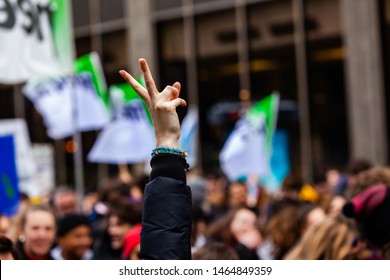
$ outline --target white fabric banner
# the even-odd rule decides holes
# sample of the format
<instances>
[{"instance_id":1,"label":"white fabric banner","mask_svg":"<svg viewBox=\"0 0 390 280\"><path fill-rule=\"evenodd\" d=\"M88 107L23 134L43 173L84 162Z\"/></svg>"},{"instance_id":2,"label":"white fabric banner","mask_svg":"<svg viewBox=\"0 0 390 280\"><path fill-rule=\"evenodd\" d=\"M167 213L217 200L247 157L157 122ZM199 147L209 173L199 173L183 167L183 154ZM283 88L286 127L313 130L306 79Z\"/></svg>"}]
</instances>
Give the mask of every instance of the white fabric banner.
<instances>
[{"instance_id":1,"label":"white fabric banner","mask_svg":"<svg viewBox=\"0 0 390 280\"><path fill-rule=\"evenodd\" d=\"M155 139L152 127L148 119L147 115L140 99L134 99L126 103L124 100L124 92L119 89L112 89L110 90L113 109L115 117L113 121L106 125L98 137L93 147L88 155L88 160L92 162L97 162L114 164L131 163L139 163L149 160L151 152L155 145Z\"/></svg>"},{"instance_id":2,"label":"white fabric banner","mask_svg":"<svg viewBox=\"0 0 390 280\"><path fill-rule=\"evenodd\" d=\"M181 124L181 130L179 143L180 149L184 150L184 151L188 152L187 162L191 167L195 167L197 163L198 141L198 129L199 125L198 108L195 106L191 106Z\"/></svg>"},{"instance_id":3,"label":"white fabric banner","mask_svg":"<svg viewBox=\"0 0 390 280\"><path fill-rule=\"evenodd\" d=\"M23 90L24 94L33 102L36 109L42 116L46 125L49 137L56 139L64 138L72 135L76 130L81 131L96 130L101 128L109 121L110 117L109 112L96 92L90 74L84 73L73 77L69 76L61 77L38 83L31 82L26 85Z\"/></svg>"},{"instance_id":4,"label":"white fabric banner","mask_svg":"<svg viewBox=\"0 0 390 280\"><path fill-rule=\"evenodd\" d=\"M228 138L220 154L220 159L221 167L226 176L232 181L237 180L240 176L257 175L260 177L264 175L268 172L269 165L268 164L268 157L265 156L265 139L264 118L259 118L257 123L252 123L246 118L242 118L237 122L236 126L231 134Z\"/></svg>"},{"instance_id":5,"label":"white fabric banner","mask_svg":"<svg viewBox=\"0 0 390 280\"><path fill-rule=\"evenodd\" d=\"M49 0L30 0L26 1L8 0L0 0L0 83L9 84L21 83L31 78L58 75L71 69L64 69L56 53L53 38L53 29L50 18L52 17L55 11Z\"/></svg>"}]
</instances>

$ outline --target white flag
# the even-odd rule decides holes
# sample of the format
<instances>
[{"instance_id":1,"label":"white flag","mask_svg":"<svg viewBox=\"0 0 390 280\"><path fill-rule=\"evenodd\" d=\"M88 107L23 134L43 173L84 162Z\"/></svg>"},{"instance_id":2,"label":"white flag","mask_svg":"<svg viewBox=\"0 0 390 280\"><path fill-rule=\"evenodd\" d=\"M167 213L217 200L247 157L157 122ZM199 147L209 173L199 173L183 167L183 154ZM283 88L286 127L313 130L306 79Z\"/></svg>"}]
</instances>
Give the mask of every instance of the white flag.
<instances>
[{"instance_id":1,"label":"white flag","mask_svg":"<svg viewBox=\"0 0 390 280\"><path fill-rule=\"evenodd\" d=\"M265 132L264 127L265 125L264 118L258 120L258 124L250 123L248 119L244 118L238 121L234 130L227 140L220 154L220 161L222 169L229 180L233 181L241 176L254 175L262 176L268 172L268 159L265 155Z\"/></svg>"},{"instance_id":2,"label":"white flag","mask_svg":"<svg viewBox=\"0 0 390 280\"><path fill-rule=\"evenodd\" d=\"M198 138L198 129L199 125L198 108L195 106L191 106L181 124L181 130L179 144L180 149L184 151L188 152L187 163L191 166L189 167L194 167L197 163L198 141L197 136Z\"/></svg>"},{"instance_id":3,"label":"white flag","mask_svg":"<svg viewBox=\"0 0 390 280\"><path fill-rule=\"evenodd\" d=\"M31 0L27 1L7 0L1 0L0 6L0 83L11 84L23 82L32 78L36 78L54 75L68 74L72 72L73 50L72 28L70 9L70 1L56 0Z\"/></svg>"},{"instance_id":4,"label":"white flag","mask_svg":"<svg viewBox=\"0 0 390 280\"><path fill-rule=\"evenodd\" d=\"M23 89L24 94L33 102L36 109L42 116L49 136L54 139L61 139L70 136L76 131L82 131L95 130L99 129L109 121L110 117L109 111L97 93L93 84L90 73L83 73L75 76L67 76L49 79L43 82L38 82L30 81Z\"/></svg>"},{"instance_id":5,"label":"white flag","mask_svg":"<svg viewBox=\"0 0 390 280\"><path fill-rule=\"evenodd\" d=\"M111 102L114 115L114 120L106 125L98 137L93 147L88 155L88 160L92 162L96 162L116 164L129 163L138 163L146 161L150 159L152 149L154 148L155 140L153 130L143 105L139 98L125 99L126 93L123 86L112 86L110 89Z\"/></svg>"},{"instance_id":6,"label":"white flag","mask_svg":"<svg viewBox=\"0 0 390 280\"><path fill-rule=\"evenodd\" d=\"M241 176L251 176L255 175L259 178L266 175L270 172L270 161L272 149L272 140L275 128L279 101L279 94L274 93L254 104L248 112L237 122L233 131L227 140L220 154L220 159L221 167L225 174L232 182Z\"/></svg>"}]
</instances>

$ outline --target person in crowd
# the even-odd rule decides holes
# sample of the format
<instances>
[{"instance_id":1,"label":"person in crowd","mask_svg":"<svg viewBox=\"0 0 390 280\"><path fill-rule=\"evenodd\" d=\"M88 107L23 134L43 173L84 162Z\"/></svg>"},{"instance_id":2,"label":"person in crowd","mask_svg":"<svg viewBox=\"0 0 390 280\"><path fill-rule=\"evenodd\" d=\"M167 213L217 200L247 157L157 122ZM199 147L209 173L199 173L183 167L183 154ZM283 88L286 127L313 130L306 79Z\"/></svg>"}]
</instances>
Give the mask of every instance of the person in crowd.
<instances>
[{"instance_id":1,"label":"person in crowd","mask_svg":"<svg viewBox=\"0 0 390 280\"><path fill-rule=\"evenodd\" d=\"M344 206L347 201L345 197L344 196L335 194L330 198L329 202L325 207L326 214L330 217L335 217L339 215L342 211L343 206Z\"/></svg>"},{"instance_id":2,"label":"person in crowd","mask_svg":"<svg viewBox=\"0 0 390 280\"><path fill-rule=\"evenodd\" d=\"M286 255L284 259L291 260L339 260L350 259L350 252L351 244L358 234L353 222L352 223L340 215L335 218L329 218L322 222L314 224L311 228L307 230L302 238Z\"/></svg>"},{"instance_id":3,"label":"person in crowd","mask_svg":"<svg viewBox=\"0 0 390 280\"><path fill-rule=\"evenodd\" d=\"M191 259L191 247L190 243L191 225L191 190L186 184L186 175L185 170L189 168L185 159L186 153L178 149L178 142L180 135L180 122L175 108L179 106L186 106L186 102L179 97L181 84L177 82L171 86L167 86L161 93L157 89L146 61L140 58L139 63L145 80L146 88L142 86L129 74L123 70L119 72L122 76L134 89L145 102L150 112L154 126L156 147L152 152L150 181L145 189L142 223L140 259Z\"/></svg>"},{"instance_id":4,"label":"person in crowd","mask_svg":"<svg viewBox=\"0 0 390 280\"><path fill-rule=\"evenodd\" d=\"M390 188L384 184L378 184L367 188L344 205L343 212L346 216L352 218L357 222L359 230L361 234L360 238L356 238L353 242L351 251L352 259L390 259L390 220L389 216L390 210Z\"/></svg>"},{"instance_id":5,"label":"person in crowd","mask_svg":"<svg viewBox=\"0 0 390 280\"><path fill-rule=\"evenodd\" d=\"M324 209L322 208L317 204L308 203L304 203L297 208L296 217L297 224L299 233L299 238L301 238L308 229L309 229L315 224L323 222L326 218L326 213Z\"/></svg>"},{"instance_id":6,"label":"person in crowd","mask_svg":"<svg viewBox=\"0 0 390 280\"><path fill-rule=\"evenodd\" d=\"M376 166L360 173L356 176L355 183L347 186L346 194L346 198L349 200L356 196L367 188L374 185L378 184L383 183L390 186L390 168L385 166Z\"/></svg>"},{"instance_id":7,"label":"person in crowd","mask_svg":"<svg viewBox=\"0 0 390 280\"><path fill-rule=\"evenodd\" d=\"M353 185L356 183L356 179L358 174L369 169L373 167L372 163L366 159L360 158L361 159L356 159L350 160L348 164L347 165L345 173L341 174L341 175L337 184L334 190L334 194L344 196L346 196L346 191L348 187L349 186Z\"/></svg>"},{"instance_id":8,"label":"person in crowd","mask_svg":"<svg viewBox=\"0 0 390 280\"><path fill-rule=\"evenodd\" d=\"M225 244L221 242L211 242L207 243L198 250L192 255L192 259L195 260L239 260L239 257L235 251L235 250Z\"/></svg>"},{"instance_id":9,"label":"person in crowd","mask_svg":"<svg viewBox=\"0 0 390 280\"><path fill-rule=\"evenodd\" d=\"M113 249L111 245L112 241L111 237L107 229L108 229L109 220L108 218L111 206L122 205L124 201L126 204L131 198L129 197L130 187L129 183L124 183L117 177L105 179L100 185L100 188L98 194L98 201L94 204L92 212L89 216L92 229L93 245L93 249L96 259L108 259L113 260L121 258L121 249Z\"/></svg>"},{"instance_id":10,"label":"person in crowd","mask_svg":"<svg viewBox=\"0 0 390 280\"><path fill-rule=\"evenodd\" d=\"M282 183L281 190L273 200L269 203L268 208L266 212L266 219L268 220L274 215L275 215L283 209L290 206L294 207L298 206L302 203L299 199L299 195L302 188L303 184L299 176L298 176L290 172L284 179Z\"/></svg>"},{"instance_id":11,"label":"person in crowd","mask_svg":"<svg viewBox=\"0 0 390 280\"><path fill-rule=\"evenodd\" d=\"M68 214L59 219L57 227L57 246L51 250L51 256L56 260L88 260L93 258L93 253L90 248L92 243L91 230L88 219L86 216L79 214Z\"/></svg>"},{"instance_id":12,"label":"person in crowd","mask_svg":"<svg viewBox=\"0 0 390 280\"><path fill-rule=\"evenodd\" d=\"M271 218L265 226L264 234L266 240L263 245L259 250L260 257L264 259L283 259L286 253L301 239L305 232L315 224L323 221L326 217L324 210L316 204L307 203L303 203L298 206L291 206L286 207Z\"/></svg>"},{"instance_id":13,"label":"person in crowd","mask_svg":"<svg viewBox=\"0 0 390 280\"><path fill-rule=\"evenodd\" d=\"M75 214L80 213L81 209L80 206L76 192L67 186L61 186L57 188L53 191L52 198L52 206L54 210L55 214L57 218L60 218L68 214Z\"/></svg>"},{"instance_id":14,"label":"person in crowd","mask_svg":"<svg viewBox=\"0 0 390 280\"><path fill-rule=\"evenodd\" d=\"M117 256L119 260L123 256L124 244L126 235L136 226L142 222L142 208L141 204L132 202L125 200L112 205L108 217L108 233L111 239L111 248L115 251L117 251Z\"/></svg>"},{"instance_id":15,"label":"person in crowd","mask_svg":"<svg viewBox=\"0 0 390 280\"><path fill-rule=\"evenodd\" d=\"M227 190L228 192L228 204L229 208L241 207L242 205L243 207L247 206L248 194L248 190L245 181L234 181L236 182L231 182L228 186Z\"/></svg>"},{"instance_id":16,"label":"person in crowd","mask_svg":"<svg viewBox=\"0 0 390 280\"><path fill-rule=\"evenodd\" d=\"M257 217L255 213L246 207L240 207L238 208L232 209L222 218L211 224L207 234L208 239L213 241L222 242L236 251L240 259L259 259L255 251L262 242L262 238L257 221Z\"/></svg>"},{"instance_id":17,"label":"person in crowd","mask_svg":"<svg viewBox=\"0 0 390 280\"><path fill-rule=\"evenodd\" d=\"M18 243L16 245L21 259L28 260L46 260L51 259L50 250L54 242L56 230L56 219L54 213L48 206L39 204L41 205L33 205L28 208L22 217L21 222L21 230Z\"/></svg>"},{"instance_id":18,"label":"person in crowd","mask_svg":"<svg viewBox=\"0 0 390 280\"><path fill-rule=\"evenodd\" d=\"M227 211L228 206L227 205L226 191L228 182L222 171L217 168L210 170L206 170L205 179L206 177L205 192L205 198L202 207L207 223L211 223L217 220L223 216Z\"/></svg>"},{"instance_id":19,"label":"person in crowd","mask_svg":"<svg viewBox=\"0 0 390 280\"><path fill-rule=\"evenodd\" d=\"M0 234L0 260L18 260L19 258L18 252L17 251L13 245L12 241L10 239L5 236Z\"/></svg>"}]
</instances>

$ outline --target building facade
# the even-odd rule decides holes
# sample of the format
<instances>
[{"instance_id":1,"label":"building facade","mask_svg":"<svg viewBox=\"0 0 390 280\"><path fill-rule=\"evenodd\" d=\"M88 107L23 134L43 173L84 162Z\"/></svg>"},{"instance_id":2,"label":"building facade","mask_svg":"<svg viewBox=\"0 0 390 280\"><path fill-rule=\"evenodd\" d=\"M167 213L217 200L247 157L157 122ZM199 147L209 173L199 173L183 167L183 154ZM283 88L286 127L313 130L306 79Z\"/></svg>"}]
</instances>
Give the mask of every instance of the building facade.
<instances>
[{"instance_id":1,"label":"building facade","mask_svg":"<svg viewBox=\"0 0 390 280\"><path fill-rule=\"evenodd\" d=\"M149 61L160 88L179 80L183 86L182 94L189 104L198 105L200 114L200 165L206 169L217 164L219 151L239 116L240 108L235 105L240 101L239 94L243 89L250 92L251 100L256 101L276 90L280 93L281 105L277 127L288 133L290 157L293 170L301 173L306 180L311 180L317 172L330 167L343 167L349 159L364 157L377 164L387 164L389 156L387 134L390 126L389 101L387 93L390 89L390 70L388 66L390 61L390 0L130 0L72 0L74 32L77 57L95 50L100 54L108 86L122 82L117 70L124 68L135 74L139 73L137 62L139 57L144 57ZM33 141L48 141L40 118L29 103L18 93L20 86L10 87L0 86L2 93L0 117L25 117L30 127ZM94 174L108 175L108 166L86 164L86 184L95 181ZM70 155L61 156L64 143L56 143L58 167L72 166ZM84 153L88 152L97 134L93 132L83 135ZM72 173L68 170L57 178L62 181ZM179 109L179 117L185 116L185 109ZM225 105L226 110L218 110L218 105ZM4 104L15 104L7 110Z\"/></svg>"}]
</instances>

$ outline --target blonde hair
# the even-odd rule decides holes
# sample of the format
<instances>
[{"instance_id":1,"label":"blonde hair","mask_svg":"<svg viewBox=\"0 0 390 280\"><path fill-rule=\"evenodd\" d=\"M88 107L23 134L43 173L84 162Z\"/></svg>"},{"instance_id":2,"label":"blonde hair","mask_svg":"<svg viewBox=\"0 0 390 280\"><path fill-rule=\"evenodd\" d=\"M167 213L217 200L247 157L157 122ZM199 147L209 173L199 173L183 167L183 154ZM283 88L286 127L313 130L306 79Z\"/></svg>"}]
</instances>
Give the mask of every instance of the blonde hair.
<instances>
[{"instance_id":1,"label":"blonde hair","mask_svg":"<svg viewBox=\"0 0 390 280\"><path fill-rule=\"evenodd\" d=\"M323 222L312 226L304 235L297 245L286 255L285 259L290 260L339 260L348 259L353 239L356 237L357 233L353 223L340 216L333 218L329 218Z\"/></svg>"}]
</instances>

